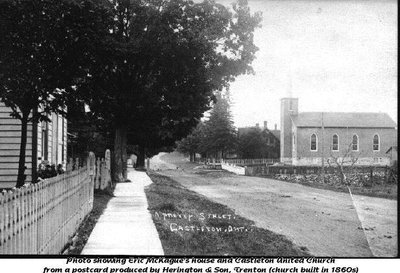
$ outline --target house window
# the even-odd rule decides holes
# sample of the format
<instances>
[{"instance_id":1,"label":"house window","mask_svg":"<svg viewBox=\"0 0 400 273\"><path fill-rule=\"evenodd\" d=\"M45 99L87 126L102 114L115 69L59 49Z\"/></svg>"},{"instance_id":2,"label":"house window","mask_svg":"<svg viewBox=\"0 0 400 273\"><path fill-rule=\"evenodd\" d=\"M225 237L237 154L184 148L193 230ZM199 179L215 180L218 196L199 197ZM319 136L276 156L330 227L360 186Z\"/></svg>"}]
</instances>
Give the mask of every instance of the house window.
<instances>
[{"instance_id":1,"label":"house window","mask_svg":"<svg viewBox=\"0 0 400 273\"><path fill-rule=\"evenodd\" d=\"M380 147L378 146L380 146L380 142L379 137L376 133L373 138L373 151L379 151Z\"/></svg>"},{"instance_id":2,"label":"house window","mask_svg":"<svg viewBox=\"0 0 400 273\"><path fill-rule=\"evenodd\" d=\"M333 134L332 143L332 150L334 151L338 151L339 149L339 138L337 134L335 134L334 136Z\"/></svg>"},{"instance_id":3,"label":"house window","mask_svg":"<svg viewBox=\"0 0 400 273\"><path fill-rule=\"evenodd\" d=\"M317 151L317 138L316 134L312 134L310 140L310 150L313 151Z\"/></svg>"},{"instance_id":4,"label":"house window","mask_svg":"<svg viewBox=\"0 0 400 273\"><path fill-rule=\"evenodd\" d=\"M354 151L358 151L358 147L359 143L358 145L359 140L357 135L353 135L352 142L352 150Z\"/></svg>"}]
</instances>

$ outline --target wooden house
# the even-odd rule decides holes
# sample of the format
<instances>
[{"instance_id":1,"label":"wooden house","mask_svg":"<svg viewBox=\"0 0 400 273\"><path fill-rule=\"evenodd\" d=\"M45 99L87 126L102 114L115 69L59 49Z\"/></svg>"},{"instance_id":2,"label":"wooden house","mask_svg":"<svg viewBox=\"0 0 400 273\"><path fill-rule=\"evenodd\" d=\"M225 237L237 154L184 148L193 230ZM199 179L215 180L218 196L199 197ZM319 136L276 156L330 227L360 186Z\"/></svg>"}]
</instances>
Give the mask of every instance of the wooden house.
<instances>
[{"instance_id":1,"label":"wooden house","mask_svg":"<svg viewBox=\"0 0 400 273\"><path fill-rule=\"evenodd\" d=\"M32 182L32 167L37 168L42 161L47 160L49 164L63 164L65 168L67 156L67 122L65 118L54 113L49 116L50 122L40 122L35 129L32 124L28 124L27 142L26 149L26 169L25 174L27 175L26 182ZM19 120L10 116L11 109L5 106L4 103L0 102L0 188L10 188L15 186L17 180L20 146L21 128L21 124ZM31 152L35 150L38 152L33 155ZM36 166L32 166L32 162L36 162Z\"/></svg>"},{"instance_id":2,"label":"wooden house","mask_svg":"<svg viewBox=\"0 0 400 273\"><path fill-rule=\"evenodd\" d=\"M265 158L272 159L279 159L280 155L279 156L280 150L280 130L277 129L277 124L275 124L275 128L273 129L269 129L267 125L267 121L264 121L264 126L262 127L261 128L258 122L255 126L247 127L242 127L238 128L238 134L239 138L243 135L245 135L255 130L260 130L262 133L263 138L267 147L268 147L265 151Z\"/></svg>"}]
</instances>

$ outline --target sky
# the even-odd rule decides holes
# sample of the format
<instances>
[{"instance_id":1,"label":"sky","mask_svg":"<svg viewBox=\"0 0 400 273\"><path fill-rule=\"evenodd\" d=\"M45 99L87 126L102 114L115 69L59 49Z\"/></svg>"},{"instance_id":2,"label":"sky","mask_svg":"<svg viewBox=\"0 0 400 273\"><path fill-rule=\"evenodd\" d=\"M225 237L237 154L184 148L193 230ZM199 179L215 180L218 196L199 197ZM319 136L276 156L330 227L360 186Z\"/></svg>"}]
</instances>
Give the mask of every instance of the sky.
<instances>
[{"instance_id":1,"label":"sky","mask_svg":"<svg viewBox=\"0 0 400 273\"><path fill-rule=\"evenodd\" d=\"M231 109L236 127L253 126L258 123L268 122L268 128L273 128L276 123L280 128L280 98L291 96L299 98L299 112L321 111L344 112L386 112L397 124L397 1L374 0L304 0L300 1L288 0L248 0L252 11L262 11L263 15L262 27L255 31L255 43L259 48L253 65L256 75L247 75L239 76L230 88L233 104ZM220 3L228 5L234 0L216 0Z\"/></svg>"}]
</instances>

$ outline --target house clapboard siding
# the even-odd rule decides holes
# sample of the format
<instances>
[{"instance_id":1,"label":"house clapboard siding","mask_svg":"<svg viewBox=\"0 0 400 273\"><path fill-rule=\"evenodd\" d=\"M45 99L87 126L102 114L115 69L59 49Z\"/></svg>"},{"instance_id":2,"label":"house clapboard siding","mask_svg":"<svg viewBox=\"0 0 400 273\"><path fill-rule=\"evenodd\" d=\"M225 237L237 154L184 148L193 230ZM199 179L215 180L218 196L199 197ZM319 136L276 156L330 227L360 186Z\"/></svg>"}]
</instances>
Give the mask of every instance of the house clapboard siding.
<instances>
[{"instance_id":1,"label":"house clapboard siding","mask_svg":"<svg viewBox=\"0 0 400 273\"><path fill-rule=\"evenodd\" d=\"M17 177L21 136L21 121L10 116L11 110L0 102L0 188L10 188L15 186ZM46 160L51 164L62 164L65 168L67 156L67 122L65 118L53 113L49 117L52 122L40 122L37 126L37 159L38 165L41 161ZM31 182L32 166L32 124L28 124L26 152L26 173L27 177L26 182Z\"/></svg>"},{"instance_id":2,"label":"house clapboard siding","mask_svg":"<svg viewBox=\"0 0 400 273\"><path fill-rule=\"evenodd\" d=\"M18 166L20 149L21 127L21 121L10 116L11 110L2 103L0 103L0 178L1 188L5 188L14 187L16 183L16 178L18 171ZM30 175L32 171L32 126L30 123L28 126L26 154L26 168L27 166L26 174L28 175L27 180L31 180Z\"/></svg>"}]
</instances>

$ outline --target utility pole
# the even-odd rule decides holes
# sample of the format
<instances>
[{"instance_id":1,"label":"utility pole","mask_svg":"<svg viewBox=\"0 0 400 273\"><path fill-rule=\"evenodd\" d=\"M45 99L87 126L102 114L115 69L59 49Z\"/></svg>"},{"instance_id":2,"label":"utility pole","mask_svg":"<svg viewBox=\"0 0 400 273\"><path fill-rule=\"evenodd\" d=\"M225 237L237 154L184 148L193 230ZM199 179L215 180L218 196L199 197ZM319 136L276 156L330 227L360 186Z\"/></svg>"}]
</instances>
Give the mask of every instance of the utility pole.
<instances>
[{"instance_id":1,"label":"utility pole","mask_svg":"<svg viewBox=\"0 0 400 273\"><path fill-rule=\"evenodd\" d=\"M321 144L321 148L322 158L321 156L322 164L322 169L321 171L322 181L325 182L325 176L324 163L325 159L324 154L324 119L323 112L321 112L321 123L322 131Z\"/></svg>"}]
</instances>

